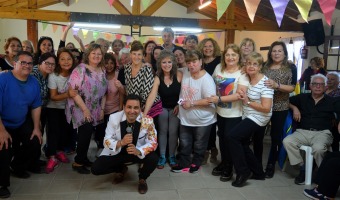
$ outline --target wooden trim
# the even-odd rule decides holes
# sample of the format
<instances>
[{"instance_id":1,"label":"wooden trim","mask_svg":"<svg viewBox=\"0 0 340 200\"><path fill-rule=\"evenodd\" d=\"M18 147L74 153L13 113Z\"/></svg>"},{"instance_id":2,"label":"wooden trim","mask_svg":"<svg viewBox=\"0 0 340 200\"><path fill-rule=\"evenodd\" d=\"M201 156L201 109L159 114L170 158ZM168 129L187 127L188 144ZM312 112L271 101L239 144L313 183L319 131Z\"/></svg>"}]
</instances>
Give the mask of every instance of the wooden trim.
<instances>
[{"instance_id":1,"label":"wooden trim","mask_svg":"<svg viewBox=\"0 0 340 200\"><path fill-rule=\"evenodd\" d=\"M43 10L34 9L12 8L5 7L3 8L0 7L0 18L19 19L30 19L37 20L50 21L69 22L70 20L70 12L57 11Z\"/></svg>"},{"instance_id":2,"label":"wooden trim","mask_svg":"<svg viewBox=\"0 0 340 200\"><path fill-rule=\"evenodd\" d=\"M132 11L132 15L140 15L140 13L141 1L139 0L134 0L133 2Z\"/></svg>"},{"instance_id":3,"label":"wooden trim","mask_svg":"<svg viewBox=\"0 0 340 200\"><path fill-rule=\"evenodd\" d=\"M28 40L32 41L33 45L34 46L36 50L38 39L38 27L37 20L27 20L27 36Z\"/></svg>"}]
</instances>

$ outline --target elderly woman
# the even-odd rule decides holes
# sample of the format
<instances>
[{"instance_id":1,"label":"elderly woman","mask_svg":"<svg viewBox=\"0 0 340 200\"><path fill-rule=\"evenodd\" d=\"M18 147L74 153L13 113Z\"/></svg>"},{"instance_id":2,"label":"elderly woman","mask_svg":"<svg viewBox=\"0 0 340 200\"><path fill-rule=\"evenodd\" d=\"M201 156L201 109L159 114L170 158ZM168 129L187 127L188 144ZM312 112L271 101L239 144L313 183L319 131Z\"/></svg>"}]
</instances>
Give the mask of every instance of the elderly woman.
<instances>
[{"instance_id":1,"label":"elderly woman","mask_svg":"<svg viewBox=\"0 0 340 200\"><path fill-rule=\"evenodd\" d=\"M172 172L177 172L188 171L191 173L197 173L203 161L209 138L211 126L216 122L215 109L215 105L209 102L207 98L216 95L216 87L213 78L203 69L203 56L197 49L192 51L188 51L186 55L186 60L190 73L184 74L182 81L179 104L180 103L179 109L180 129L180 149L179 153L180 157L178 165L172 167Z\"/></svg>"},{"instance_id":2,"label":"elderly woman","mask_svg":"<svg viewBox=\"0 0 340 200\"><path fill-rule=\"evenodd\" d=\"M14 65L14 59L18 52L20 52L22 49L22 44L20 40L18 38L14 37L11 37L7 39L5 44L4 47L5 53L6 53L4 57L0 57L0 71L3 70L12 70Z\"/></svg>"},{"instance_id":3,"label":"elderly woman","mask_svg":"<svg viewBox=\"0 0 340 200\"><path fill-rule=\"evenodd\" d=\"M154 47L158 46L157 45L155 41L151 40L149 41L147 41L144 46L144 62L149 63L151 64L151 60L152 54Z\"/></svg>"},{"instance_id":4,"label":"elderly woman","mask_svg":"<svg viewBox=\"0 0 340 200\"><path fill-rule=\"evenodd\" d=\"M218 44L214 39L210 38L205 38L200 42L198 46L198 50L203 54L203 65L205 70L211 75L213 74L217 65L220 64L221 60L221 52L220 48ZM208 158L210 153L210 162L215 163L217 162L217 159L218 151L216 147L216 124L213 124L211 130L209 141L203 164L207 163Z\"/></svg>"},{"instance_id":5,"label":"elderly woman","mask_svg":"<svg viewBox=\"0 0 340 200\"><path fill-rule=\"evenodd\" d=\"M249 38L244 38L241 43L240 45L241 53L241 57L240 62L241 66L245 66L246 62L246 57L251 53L255 51L255 43L253 39Z\"/></svg>"},{"instance_id":6,"label":"elderly woman","mask_svg":"<svg viewBox=\"0 0 340 200\"><path fill-rule=\"evenodd\" d=\"M107 81L104 70L104 53L99 44L91 44L85 52L84 55L84 63L82 63L73 70L68 81L69 88L78 90L78 95L72 98L68 98L66 105L66 115L68 123L73 123L73 128L78 129L77 147L76 152L77 154L74 159L76 161L72 164L72 168L80 174L89 174L90 170L86 168L91 166L92 162L88 159L87 154L93 130L98 124L103 123L105 103L105 95L107 91Z\"/></svg>"},{"instance_id":7,"label":"elderly woman","mask_svg":"<svg viewBox=\"0 0 340 200\"><path fill-rule=\"evenodd\" d=\"M37 49L37 51L34 57L34 63L35 65L38 64L39 59L42 54L46 53L50 53L54 54L54 46L53 41L51 37L43 36L38 40Z\"/></svg>"},{"instance_id":8,"label":"elderly woman","mask_svg":"<svg viewBox=\"0 0 340 200\"><path fill-rule=\"evenodd\" d=\"M275 89L273 101L273 111L271 119L270 118L271 124L271 146L266 169L266 178L273 178L275 171L275 164L278 158L279 151L282 147L282 138L284 124L288 113L289 107L289 93L294 91L296 82L296 66L289 64L288 59L288 53L287 48L284 42L280 41L277 41L272 43L269 49L268 56L267 60L263 68L263 74L270 78L264 83L268 88ZM263 142L263 138L258 138L254 137L254 153L262 164Z\"/></svg>"},{"instance_id":9,"label":"elderly woman","mask_svg":"<svg viewBox=\"0 0 340 200\"><path fill-rule=\"evenodd\" d=\"M218 128L219 144L221 155L221 163L213 169L212 174L215 176L220 176L220 181L227 181L231 179L233 175L233 164L227 139L227 136L232 128L236 126L242 119L242 103L239 99L238 91L246 92L249 81L247 76L241 72L241 67L239 63L241 55L239 47L235 44L230 44L226 46L222 55L221 64L217 65L213 75L216 85L217 91L217 95L208 99L217 104L217 124Z\"/></svg>"},{"instance_id":10,"label":"elderly woman","mask_svg":"<svg viewBox=\"0 0 340 200\"><path fill-rule=\"evenodd\" d=\"M169 161L170 166L176 166L176 160L175 156L178 138L179 120L177 117L178 111L178 103L181 86L182 77L182 73L177 70L177 65L174 54L167 50L163 50L160 55L157 62L157 73L152 90L147 100L144 112L144 114L147 114L153 103L158 93L162 100L163 111L158 118L158 140L160 152L160 157L157 166L158 169L163 169L165 165L167 160L165 156L166 152L167 145L168 143Z\"/></svg>"},{"instance_id":11,"label":"elderly woman","mask_svg":"<svg viewBox=\"0 0 340 200\"><path fill-rule=\"evenodd\" d=\"M310 90L310 87L309 87L311 80L311 76L319 73L325 75L327 74L327 72L324 68L324 62L323 58L317 57L315 57L310 60L310 65L303 73L299 81L301 89L302 87L303 89L302 91L306 90Z\"/></svg>"},{"instance_id":12,"label":"elderly woman","mask_svg":"<svg viewBox=\"0 0 340 200\"><path fill-rule=\"evenodd\" d=\"M109 47L110 44L108 40L106 40L103 38L98 38L95 42L95 43L100 45L103 52L106 53L108 51Z\"/></svg>"},{"instance_id":13,"label":"elderly woman","mask_svg":"<svg viewBox=\"0 0 340 200\"><path fill-rule=\"evenodd\" d=\"M67 81L75 66L75 60L72 54L69 50L65 48L58 49L57 57L58 61L53 74L52 72L48 78L48 84L50 99L47 105L47 119L48 123L47 136L47 151L49 155L49 159L46 166L46 173L51 173L54 169L60 162L65 163L69 163L69 159L65 156L64 148L68 146L70 141L68 140L71 138L73 130L71 125L67 122L65 114L65 108L66 100L75 96L77 92L73 90L68 91L67 85Z\"/></svg>"},{"instance_id":14,"label":"elderly woman","mask_svg":"<svg viewBox=\"0 0 340 200\"><path fill-rule=\"evenodd\" d=\"M333 97L337 97L340 96L339 79L339 74L336 72L331 72L327 74L327 88L325 93L329 96ZM331 130L333 137L332 150L333 152L338 151L339 151L339 147L340 135L338 131L336 120L334 118L334 122ZM337 118L339 118L338 115Z\"/></svg>"},{"instance_id":15,"label":"elderly woman","mask_svg":"<svg viewBox=\"0 0 340 200\"><path fill-rule=\"evenodd\" d=\"M253 174L254 179L264 180L265 176L262 167L262 165L250 149L249 145L251 136L255 135L259 138L263 138L266 126L270 119L272 112L273 89L266 87L266 81L270 80L265 75L261 73L261 69L263 61L262 56L258 53L253 52L248 57L245 71L249 78L249 85L246 93L241 90L239 93L243 103L243 120L232 129L227 136L229 143L230 151L233 161L235 170L237 175L236 180L231 183L235 187L242 187L251 176Z\"/></svg>"},{"instance_id":16,"label":"elderly woman","mask_svg":"<svg viewBox=\"0 0 340 200\"><path fill-rule=\"evenodd\" d=\"M34 51L33 43L29 40L26 40L22 41L22 50L25 51L30 52L33 56L35 49Z\"/></svg>"},{"instance_id":17,"label":"elderly woman","mask_svg":"<svg viewBox=\"0 0 340 200\"><path fill-rule=\"evenodd\" d=\"M151 67L149 67L142 61L143 57L143 45L139 42L135 42L131 47L130 54L132 63L124 66L124 71L126 87L126 95L133 94L139 95L142 99L141 105L143 110L145 106L146 101L152 89L154 82L154 76ZM153 117L159 115L162 111L162 104L158 95L154 99L153 105L147 114Z\"/></svg>"},{"instance_id":18,"label":"elderly woman","mask_svg":"<svg viewBox=\"0 0 340 200\"><path fill-rule=\"evenodd\" d=\"M124 45L123 41L119 39L115 39L112 43L112 51L116 54L114 55L119 55L119 51L123 48L124 48L125 45Z\"/></svg>"}]
</instances>

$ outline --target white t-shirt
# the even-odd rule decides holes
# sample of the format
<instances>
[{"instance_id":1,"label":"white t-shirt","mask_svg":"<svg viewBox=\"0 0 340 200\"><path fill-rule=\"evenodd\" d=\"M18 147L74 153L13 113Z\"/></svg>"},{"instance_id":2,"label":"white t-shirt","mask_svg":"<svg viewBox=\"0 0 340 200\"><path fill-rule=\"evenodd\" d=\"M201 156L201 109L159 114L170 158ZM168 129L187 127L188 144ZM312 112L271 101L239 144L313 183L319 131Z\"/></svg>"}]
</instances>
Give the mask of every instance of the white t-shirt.
<instances>
[{"instance_id":1,"label":"white t-shirt","mask_svg":"<svg viewBox=\"0 0 340 200\"><path fill-rule=\"evenodd\" d=\"M221 72L221 64L217 65L214 72L212 76L216 84L217 90L217 94L221 96L225 96L235 94L237 90L238 84L242 85L247 86L249 85L249 81L248 77L244 74L241 74L241 70L236 71L232 73L229 73L225 71ZM217 113L221 116L225 118L230 118L241 117L242 115L242 101L233 101L235 102L231 102L219 103L217 105Z\"/></svg>"},{"instance_id":2,"label":"white t-shirt","mask_svg":"<svg viewBox=\"0 0 340 200\"><path fill-rule=\"evenodd\" d=\"M214 82L211 76L207 73L200 78L196 80L191 77L189 73L184 73L183 75L181 87L180 98L184 100L191 101L199 100L216 94L216 87ZM180 120L182 125L189 126L206 126L212 124L217 121L216 120L215 110L215 106L216 105L212 104L208 106L195 106L191 108L186 110L181 106L179 106L179 114L178 116Z\"/></svg>"},{"instance_id":3,"label":"white t-shirt","mask_svg":"<svg viewBox=\"0 0 340 200\"><path fill-rule=\"evenodd\" d=\"M68 87L67 86L67 81L69 77L64 77L60 75L56 75L55 73L51 73L48 78L48 88L51 89L57 89L58 94L61 94L66 92ZM66 99L61 101L57 101L49 100L49 101L47 105L48 108L54 108L61 109L65 109Z\"/></svg>"},{"instance_id":4,"label":"white t-shirt","mask_svg":"<svg viewBox=\"0 0 340 200\"><path fill-rule=\"evenodd\" d=\"M269 79L265 76L255 85L253 85L249 84L247 92L247 95L250 101L254 102L261 103L261 98L269 98L273 99L274 91L274 90L269 88L264 85L264 81ZM254 109L247 105L243 105L243 111L244 113L243 118L248 118L250 119L260 126L266 126L269 121L272 115L272 108L269 113L265 113L254 110Z\"/></svg>"}]
</instances>

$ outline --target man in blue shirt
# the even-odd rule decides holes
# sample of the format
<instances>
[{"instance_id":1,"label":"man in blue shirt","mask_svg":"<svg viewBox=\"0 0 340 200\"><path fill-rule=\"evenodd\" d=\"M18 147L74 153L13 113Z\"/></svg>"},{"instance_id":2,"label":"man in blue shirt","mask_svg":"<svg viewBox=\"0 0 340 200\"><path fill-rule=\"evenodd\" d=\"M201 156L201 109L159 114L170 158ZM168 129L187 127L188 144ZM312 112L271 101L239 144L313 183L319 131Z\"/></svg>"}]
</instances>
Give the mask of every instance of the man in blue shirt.
<instances>
[{"instance_id":1,"label":"man in blue shirt","mask_svg":"<svg viewBox=\"0 0 340 200\"><path fill-rule=\"evenodd\" d=\"M10 192L7 187L10 185L10 171L14 175L20 178L27 178L31 175L26 171L31 164L37 154L40 150L40 146L42 141L42 135L39 127L41 108L40 87L36 79L31 74L33 66L33 56L28 52L23 51L18 53L15 59L14 69L12 71L0 74L0 198L7 198L10 196ZM31 115L31 118L26 116Z\"/></svg>"}]
</instances>

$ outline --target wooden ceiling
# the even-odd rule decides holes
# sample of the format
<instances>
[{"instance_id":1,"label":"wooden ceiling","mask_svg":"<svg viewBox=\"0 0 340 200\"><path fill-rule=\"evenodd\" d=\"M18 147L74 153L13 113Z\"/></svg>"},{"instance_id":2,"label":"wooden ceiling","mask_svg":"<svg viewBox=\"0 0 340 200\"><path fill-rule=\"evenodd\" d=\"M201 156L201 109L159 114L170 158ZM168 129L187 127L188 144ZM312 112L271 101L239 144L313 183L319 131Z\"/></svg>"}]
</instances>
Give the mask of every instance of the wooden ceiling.
<instances>
[{"instance_id":1,"label":"wooden ceiling","mask_svg":"<svg viewBox=\"0 0 340 200\"><path fill-rule=\"evenodd\" d=\"M210 29L235 30L251 30L274 31L301 31L301 25L292 19L297 19L299 12L297 8L292 0L288 3L282 23L281 27L278 27L272 7L269 0L261 0L260 4L256 13L254 23L251 23L246 10L243 0L233 0L224 14L219 21L216 20L217 16L216 1L215 0L207 7L201 10L197 10L200 0L172 0L173 2L178 4L187 8L187 13L197 12L209 18L209 19L200 20L200 27ZM48 21L57 21L66 22L70 21L70 12L58 11L50 11L39 9L47 6L63 2L67 7L69 4L69 0L0 0L0 18L28 19ZM145 10L141 12L141 0L134 0L134 4L131 12L120 2L126 0L115 0L113 6L121 15L133 15L150 16L168 1L166 0L156 0ZM311 11L317 11L321 12L319 5L316 0L314 0L312 6ZM340 1L338 1L336 7L340 9Z\"/></svg>"}]
</instances>

